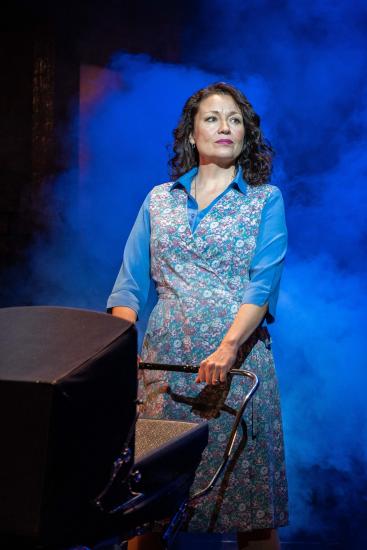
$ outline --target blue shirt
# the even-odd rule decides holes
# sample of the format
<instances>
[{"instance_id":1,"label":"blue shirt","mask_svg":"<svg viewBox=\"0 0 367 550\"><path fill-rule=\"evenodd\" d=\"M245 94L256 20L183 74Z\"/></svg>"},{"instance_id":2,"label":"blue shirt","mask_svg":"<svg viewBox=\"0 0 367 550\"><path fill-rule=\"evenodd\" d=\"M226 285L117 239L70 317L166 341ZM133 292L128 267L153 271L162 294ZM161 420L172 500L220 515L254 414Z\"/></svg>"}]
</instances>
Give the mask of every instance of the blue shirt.
<instances>
[{"instance_id":1,"label":"blue shirt","mask_svg":"<svg viewBox=\"0 0 367 550\"><path fill-rule=\"evenodd\" d=\"M268 303L267 323L273 322L278 298L280 281L287 245L287 233L283 199L280 191L277 187L273 187L273 192L266 202L263 208L254 256L250 264L249 277L250 281L245 290L241 299L242 304L248 303L260 306ZM139 315L146 303L151 283L150 270L150 215L149 211L150 197L150 192L143 203L131 232L126 243L123 258L123 262L107 304L108 309L117 306L126 306L132 309ZM193 233L201 221L219 199L232 188L240 193L247 194L247 185L242 176L242 169L239 168L234 179L224 191L205 208L199 211L197 202L190 193L191 183L197 172L196 166L172 184L170 189L180 186L187 192L187 204L188 220Z\"/></svg>"}]
</instances>

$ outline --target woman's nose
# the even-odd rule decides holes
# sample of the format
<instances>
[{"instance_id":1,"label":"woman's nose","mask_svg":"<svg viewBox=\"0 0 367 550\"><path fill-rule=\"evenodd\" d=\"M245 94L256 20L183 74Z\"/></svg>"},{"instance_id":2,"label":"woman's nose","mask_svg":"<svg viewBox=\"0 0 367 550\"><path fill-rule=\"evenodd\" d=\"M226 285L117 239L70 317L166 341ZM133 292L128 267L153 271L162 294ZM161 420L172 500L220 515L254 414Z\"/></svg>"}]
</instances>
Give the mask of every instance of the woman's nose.
<instances>
[{"instance_id":1,"label":"woman's nose","mask_svg":"<svg viewBox=\"0 0 367 550\"><path fill-rule=\"evenodd\" d=\"M221 120L218 132L221 133L228 133L230 132L230 128L226 120Z\"/></svg>"}]
</instances>

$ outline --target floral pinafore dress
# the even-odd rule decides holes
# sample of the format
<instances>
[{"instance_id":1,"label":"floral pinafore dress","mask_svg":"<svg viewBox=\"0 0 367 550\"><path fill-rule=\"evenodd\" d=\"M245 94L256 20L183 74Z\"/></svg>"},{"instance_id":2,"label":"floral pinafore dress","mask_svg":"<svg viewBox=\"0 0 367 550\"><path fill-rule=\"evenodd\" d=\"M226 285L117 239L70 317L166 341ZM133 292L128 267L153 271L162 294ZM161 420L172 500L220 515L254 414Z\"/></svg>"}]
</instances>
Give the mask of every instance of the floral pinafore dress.
<instances>
[{"instance_id":1,"label":"floral pinafore dress","mask_svg":"<svg viewBox=\"0 0 367 550\"><path fill-rule=\"evenodd\" d=\"M170 189L170 184L163 184L152 189L150 204L151 236L151 275L156 285L158 301L150 316L143 343L142 361L182 364L198 364L217 348L232 322L241 304L241 299L249 279L249 267L255 248L263 206L272 192L272 186L247 187L246 195L231 189L218 200L202 220L193 235L188 221L186 192L180 188ZM242 348L242 366L258 375L260 384L245 415L237 448L227 472L220 480L216 488L199 502L188 526L189 531L208 532L246 531L287 525L287 485L285 471L282 426L277 382L272 353L260 329L254 333ZM237 409L244 396L243 380L233 377L230 392L226 384L204 387L195 383L195 375L144 371L143 382L144 415L149 417L196 421L209 420L209 441L196 475L193 491L203 488L214 474L221 460Z\"/></svg>"}]
</instances>

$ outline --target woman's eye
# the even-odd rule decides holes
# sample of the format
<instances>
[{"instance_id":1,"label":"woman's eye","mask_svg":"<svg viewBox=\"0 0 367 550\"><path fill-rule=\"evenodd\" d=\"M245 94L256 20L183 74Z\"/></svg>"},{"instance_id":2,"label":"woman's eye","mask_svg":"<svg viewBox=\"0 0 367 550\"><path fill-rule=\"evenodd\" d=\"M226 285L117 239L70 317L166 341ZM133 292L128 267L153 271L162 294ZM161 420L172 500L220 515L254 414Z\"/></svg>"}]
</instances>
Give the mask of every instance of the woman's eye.
<instances>
[{"instance_id":1,"label":"woman's eye","mask_svg":"<svg viewBox=\"0 0 367 550\"><path fill-rule=\"evenodd\" d=\"M216 117L214 116L210 116L206 118L205 121L211 122L216 120Z\"/></svg>"},{"instance_id":2,"label":"woman's eye","mask_svg":"<svg viewBox=\"0 0 367 550\"><path fill-rule=\"evenodd\" d=\"M237 117L233 117L231 120L232 122L236 124L240 124L242 121L241 119Z\"/></svg>"}]
</instances>

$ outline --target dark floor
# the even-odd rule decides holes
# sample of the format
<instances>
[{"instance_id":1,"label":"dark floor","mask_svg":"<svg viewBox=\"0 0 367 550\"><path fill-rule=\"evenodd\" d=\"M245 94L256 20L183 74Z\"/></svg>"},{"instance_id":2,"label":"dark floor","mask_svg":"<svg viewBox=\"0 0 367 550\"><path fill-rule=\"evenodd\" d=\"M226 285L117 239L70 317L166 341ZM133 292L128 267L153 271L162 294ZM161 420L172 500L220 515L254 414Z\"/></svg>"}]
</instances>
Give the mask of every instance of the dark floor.
<instances>
[{"instance_id":1,"label":"dark floor","mask_svg":"<svg viewBox=\"0 0 367 550\"><path fill-rule=\"evenodd\" d=\"M178 538L172 550L237 550L235 535L198 535L182 533ZM328 544L315 542L290 541L288 542L282 542L281 545L282 550L348 550L343 548L340 545L331 543Z\"/></svg>"},{"instance_id":2,"label":"dark floor","mask_svg":"<svg viewBox=\"0 0 367 550\"><path fill-rule=\"evenodd\" d=\"M237 550L237 545L235 539L235 535L195 534L182 533L178 535L171 550ZM343 545L335 542L324 543L326 542L298 541L282 541L281 546L282 550L352 550ZM93 550L121 550L120 546L111 541L107 544L100 545Z\"/></svg>"}]
</instances>

